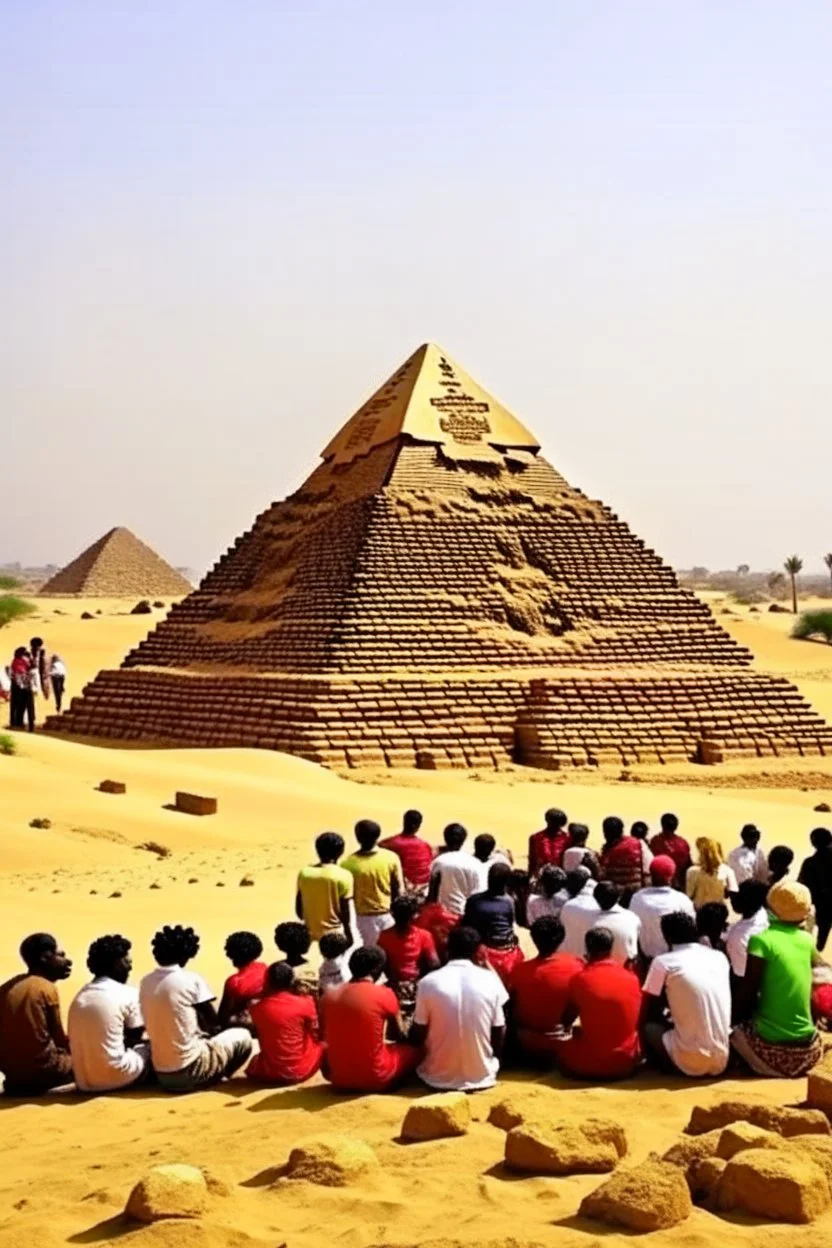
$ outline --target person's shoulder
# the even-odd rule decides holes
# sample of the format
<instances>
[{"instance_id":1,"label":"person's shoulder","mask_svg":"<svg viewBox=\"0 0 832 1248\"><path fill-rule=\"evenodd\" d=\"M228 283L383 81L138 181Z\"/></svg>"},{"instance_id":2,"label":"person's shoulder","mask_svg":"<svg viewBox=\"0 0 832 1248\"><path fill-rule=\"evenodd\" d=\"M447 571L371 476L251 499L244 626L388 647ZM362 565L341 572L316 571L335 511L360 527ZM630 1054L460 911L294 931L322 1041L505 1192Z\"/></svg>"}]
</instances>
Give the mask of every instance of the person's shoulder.
<instances>
[{"instance_id":1,"label":"person's shoulder","mask_svg":"<svg viewBox=\"0 0 832 1248\"><path fill-rule=\"evenodd\" d=\"M38 975L25 975L20 977L20 981L25 981L27 985L26 991L28 995L49 1002L58 1002L59 996L57 985L52 981Z\"/></svg>"}]
</instances>

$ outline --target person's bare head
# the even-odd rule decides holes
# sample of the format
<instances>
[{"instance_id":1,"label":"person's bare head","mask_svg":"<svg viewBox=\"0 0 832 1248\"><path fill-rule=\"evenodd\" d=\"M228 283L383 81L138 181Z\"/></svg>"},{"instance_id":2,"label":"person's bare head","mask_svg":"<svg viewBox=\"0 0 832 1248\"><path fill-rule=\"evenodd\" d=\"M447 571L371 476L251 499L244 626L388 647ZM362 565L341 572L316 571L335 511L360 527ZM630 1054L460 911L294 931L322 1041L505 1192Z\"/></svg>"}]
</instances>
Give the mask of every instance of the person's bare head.
<instances>
[{"instance_id":1,"label":"person's bare head","mask_svg":"<svg viewBox=\"0 0 832 1248\"><path fill-rule=\"evenodd\" d=\"M88 951L87 966L91 974L96 978L108 978L123 984L127 983L132 967L132 960L130 956L131 942L120 934L100 937L91 943Z\"/></svg>"},{"instance_id":2,"label":"person's bare head","mask_svg":"<svg viewBox=\"0 0 832 1248\"><path fill-rule=\"evenodd\" d=\"M624 825L622 820L616 816L609 816L603 820L602 831L606 845L612 845L619 841L624 835Z\"/></svg>"},{"instance_id":3,"label":"person's bare head","mask_svg":"<svg viewBox=\"0 0 832 1248\"><path fill-rule=\"evenodd\" d=\"M68 978L72 969L72 963L51 934L40 932L31 935L24 939L19 949L20 955L30 974L55 982Z\"/></svg>"},{"instance_id":4,"label":"person's bare head","mask_svg":"<svg viewBox=\"0 0 832 1248\"><path fill-rule=\"evenodd\" d=\"M376 845L381 835L381 827L377 822L367 819L362 819L355 824L355 835L361 850L367 852L373 849Z\"/></svg>"},{"instance_id":5,"label":"person's bare head","mask_svg":"<svg viewBox=\"0 0 832 1248\"><path fill-rule=\"evenodd\" d=\"M446 846L449 851L459 851L467 838L467 831L460 823L451 823L444 828L443 837Z\"/></svg>"},{"instance_id":6,"label":"person's bare head","mask_svg":"<svg viewBox=\"0 0 832 1248\"><path fill-rule=\"evenodd\" d=\"M447 950L448 960L476 960L482 943L481 938L477 930L471 927L463 925L457 925L449 932Z\"/></svg>"},{"instance_id":7,"label":"person's bare head","mask_svg":"<svg viewBox=\"0 0 832 1248\"><path fill-rule=\"evenodd\" d=\"M564 887L567 875L563 869L547 863L541 870L538 877L538 883L541 893L548 898L553 898L558 891Z\"/></svg>"},{"instance_id":8,"label":"person's bare head","mask_svg":"<svg viewBox=\"0 0 832 1248\"><path fill-rule=\"evenodd\" d=\"M419 831L423 822L423 817L421 812L412 808L404 813L402 827L402 835L409 836L415 836Z\"/></svg>"},{"instance_id":9,"label":"person's bare head","mask_svg":"<svg viewBox=\"0 0 832 1248\"><path fill-rule=\"evenodd\" d=\"M592 878L588 869L582 866L572 871L568 872L565 878L565 887L571 899L576 897L583 889L588 881Z\"/></svg>"},{"instance_id":10,"label":"person's bare head","mask_svg":"<svg viewBox=\"0 0 832 1248\"><path fill-rule=\"evenodd\" d=\"M631 827L631 835L636 839L643 841L647 840L649 833L649 828L647 823L643 821L635 821Z\"/></svg>"},{"instance_id":11,"label":"person's bare head","mask_svg":"<svg viewBox=\"0 0 832 1248\"><path fill-rule=\"evenodd\" d=\"M611 882L605 881L601 881L595 887L593 896L602 911L606 912L612 909L620 901L620 895L618 890Z\"/></svg>"},{"instance_id":12,"label":"person's bare head","mask_svg":"<svg viewBox=\"0 0 832 1248\"><path fill-rule=\"evenodd\" d=\"M759 829L754 824L747 824L741 830L740 834L743 845L752 850L756 849L759 844L761 837Z\"/></svg>"},{"instance_id":13,"label":"person's bare head","mask_svg":"<svg viewBox=\"0 0 832 1248\"><path fill-rule=\"evenodd\" d=\"M345 849L345 842L341 835L331 831L320 834L316 839L315 845L319 860L323 865L336 863L343 854Z\"/></svg>"},{"instance_id":14,"label":"person's bare head","mask_svg":"<svg viewBox=\"0 0 832 1248\"><path fill-rule=\"evenodd\" d=\"M561 833L566 826L568 821L567 814L558 808L551 808L545 812L545 823L546 831L551 835Z\"/></svg>"},{"instance_id":15,"label":"person's bare head","mask_svg":"<svg viewBox=\"0 0 832 1248\"><path fill-rule=\"evenodd\" d=\"M589 837L589 829L587 825L573 822L569 824L568 829L572 846L575 847L582 847L586 845Z\"/></svg>"},{"instance_id":16,"label":"person's bare head","mask_svg":"<svg viewBox=\"0 0 832 1248\"><path fill-rule=\"evenodd\" d=\"M614 938L611 932L602 926L592 927L586 934L585 941L586 959L588 963L596 962L610 957L614 946Z\"/></svg>"},{"instance_id":17,"label":"person's bare head","mask_svg":"<svg viewBox=\"0 0 832 1248\"><path fill-rule=\"evenodd\" d=\"M667 835L675 835L679 826L679 819L675 814L670 812L662 815L660 821L660 825L663 833Z\"/></svg>"},{"instance_id":18,"label":"person's bare head","mask_svg":"<svg viewBox=\"0 0 832 1248\"><path fill-rule=\"evenodd\" d=\"M354 981L365 980L377 981L385 969L386 961L386 956L383 950L377 946L370 946L357 948L351 956L349 962L349 968L351 976Z\"/></svg>"},{"instance_id":19,"label":"person's bare head","mask_svg":"<svg viewBox=\"0 0 832 1248\"><path fill-rule=\"evenodd\" d=\"M744 881L740 884L736 894L732 898L732 906L735 912L743 918L751 918L761 910L765 903L768 890L768 886L761 882L750 879Z\"/></svg>"},{"instance_id":20,"label":"person's bare head","mask_svg":"<svg viewBox=\"0 0 832 1248\"><path fill-rule=\"evenodd\" d=\"M484 833L476 836L473 845L473 852L475 857L482 862L487 862L496 849L496 840L492 834Z\"/></svg>"},{"instance_id":21,"label":"person's bare head","mask_svg":"<svg viewBox=\"0 0 832 1248\"><path fill-rule=\"evenodd\" d=\"M530 934L540 957L548 957L555 953L564 940L565 930L561 920L555 916L544 915L535 920L530 927Z\"/></svg>"},{"instance_id":22,"label":"person's bare head","mask_svg":"<svg viewBox=\"0 0 832 1248\"><path fill-rule=\"evenodd\" d=\"M507 894L511 882L512 868L506 863L498 862L491 866L488 875L487 892L492 896L502 896Z\"/></svg>"}]
</instances>

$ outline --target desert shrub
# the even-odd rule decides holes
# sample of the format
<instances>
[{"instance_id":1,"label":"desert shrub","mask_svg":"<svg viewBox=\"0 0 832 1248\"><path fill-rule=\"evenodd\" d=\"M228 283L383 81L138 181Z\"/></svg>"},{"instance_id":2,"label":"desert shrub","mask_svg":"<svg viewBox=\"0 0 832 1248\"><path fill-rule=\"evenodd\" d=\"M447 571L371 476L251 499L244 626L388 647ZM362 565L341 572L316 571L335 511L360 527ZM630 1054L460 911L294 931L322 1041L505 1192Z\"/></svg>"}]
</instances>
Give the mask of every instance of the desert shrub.
<instances>
[{"instance_id":1,"label":"desert shrub","mask_svg":"<svg viewBox=\"0 0 832 1248\"><path fill-rule=\"evenodd\" d=\"M21 584L19 579L12 575L4 573L0 573L0 589L5 591L19 588Z\"/></svg>"},{"instance_id":2,"label":"desert shrub","mask_svg":"<svg viewBox=\"0 0 832 1248\"><path fill-rule=\"evenodd\" d=\"M731 597L734 602L740 605L750 606L760 604L767 600L767 596L759 590L749 588L749 589L732 593Z\"/></svg>"},{"instance_id":3,"label":"desert shrub","mask_svg":"<svg viewBox=\"0 0 832 1248\"><path fill-rule=\"evenodd\" d=\"M823 637L827 642L832 643L832 610L820 610L804 612L795 623L792 632L793 637L799 639L809 639L815 637Z\"/></svg>"},{"instance_id":4,"label":"desert shrub","mask_svg":"<svg viewBox=\"0 0 832 1248\"><path fill-rule=\"evenodd\" d=\"M17 743L14 737L9 734L0 734L0 755L11 756L15 755L17 750Z\"/></svg>"},{"instance_id":5,"label":"desert shrub","mask_svg":"<svg viewBox=\"0 0 832 1248\"><path fill-rule=\"evenodd\" d=\"M14 595L5 594L0 596L0 628L14 620L26 616L35 610L35 605Z\"/></svg>"}]
</instances>

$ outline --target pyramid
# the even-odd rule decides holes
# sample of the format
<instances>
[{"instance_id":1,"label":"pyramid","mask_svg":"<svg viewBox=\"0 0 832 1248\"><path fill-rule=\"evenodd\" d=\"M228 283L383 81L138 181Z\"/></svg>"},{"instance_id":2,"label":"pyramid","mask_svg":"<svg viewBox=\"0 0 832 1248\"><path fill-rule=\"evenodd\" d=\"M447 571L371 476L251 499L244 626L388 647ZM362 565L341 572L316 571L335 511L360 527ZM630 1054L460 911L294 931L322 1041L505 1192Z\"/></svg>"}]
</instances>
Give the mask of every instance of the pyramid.
<instances>
[{"instance_id":1,"label":"pyramid","mask_svg":"<svg viewBox=\"0 0 832 1248\"><path fill-rule=\"evenodd\" d=\"M192 585L124 526L112 529L52 577L39 592L44 595L77 595L106 597L133 596L147 597L156 596L180 597L191 592Z\"/></svg>"},{"instance_id":2,"label":"pyramid","mask_svg":"<svg viewBox=\"0 0 832 1248\"><path fill-rule=\"evenodd\" d=\"M732 640L697 597L679 585L672 570L606 507L573 487L543 458L533 435L435 345L424 345L362 406L325 448L321 462L298 491L269 508L116 671L103 671L51 728L81 736L195 746L245 746L283 750L329 766L489 767L514 761L544 768L832 753L832 732L788 681L754 671L751 655Z\"/></svg>"}]
</instances>

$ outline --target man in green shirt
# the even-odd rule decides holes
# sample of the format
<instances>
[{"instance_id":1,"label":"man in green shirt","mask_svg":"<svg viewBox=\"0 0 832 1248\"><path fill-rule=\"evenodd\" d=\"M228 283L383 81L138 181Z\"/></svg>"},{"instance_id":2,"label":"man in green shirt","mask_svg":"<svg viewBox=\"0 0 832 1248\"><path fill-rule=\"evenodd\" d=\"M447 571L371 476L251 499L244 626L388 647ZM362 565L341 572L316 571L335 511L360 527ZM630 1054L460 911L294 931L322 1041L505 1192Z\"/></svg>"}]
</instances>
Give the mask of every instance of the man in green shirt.
<instances>
[{"instance_id":1,"label":"man in green shirt","mask_svg":"<svg viewBox=\"0 0 832 1248\"><path fill-rule=\"evenodd\" d=\"M772 918L768 929L752 936L749 942L746 974L740 985L738 1016L742 1020L732 1033L731 1042L735 1050L754 1072L765 1077L791 1078L805 1075L821 1059L823 1047L812 1018L811 1007L812 969L816 954L812 937L801 927L811 912L811 895L806 887L785 878L770 889L766 903Z\"/></svg>"}]
</instances>

